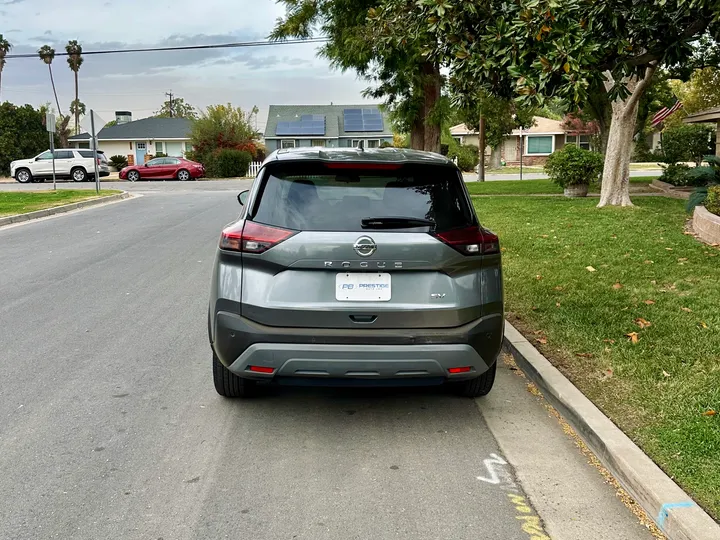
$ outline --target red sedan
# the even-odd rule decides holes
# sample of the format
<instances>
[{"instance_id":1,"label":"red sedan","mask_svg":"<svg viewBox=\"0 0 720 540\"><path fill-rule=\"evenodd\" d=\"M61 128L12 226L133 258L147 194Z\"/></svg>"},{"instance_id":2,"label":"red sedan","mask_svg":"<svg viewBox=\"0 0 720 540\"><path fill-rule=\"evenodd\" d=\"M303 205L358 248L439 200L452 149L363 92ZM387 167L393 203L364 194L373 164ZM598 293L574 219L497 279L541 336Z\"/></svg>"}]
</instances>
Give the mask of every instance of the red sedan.
<instances>
[{"instance_id":1,"label":"red sedan","mask_svg":"<svg viewBox=\"0 0 720 540\"><path fill-rule=\"evenodd\" d=\"M162 157L150 160L143 165L134 165L123 168L119 173L119 178L134 182L140 180L169 179L177 179L183 181L199 178L205 176L205 170L202 164L182 158L172 157Z\"/></svg>"}]
</instances>

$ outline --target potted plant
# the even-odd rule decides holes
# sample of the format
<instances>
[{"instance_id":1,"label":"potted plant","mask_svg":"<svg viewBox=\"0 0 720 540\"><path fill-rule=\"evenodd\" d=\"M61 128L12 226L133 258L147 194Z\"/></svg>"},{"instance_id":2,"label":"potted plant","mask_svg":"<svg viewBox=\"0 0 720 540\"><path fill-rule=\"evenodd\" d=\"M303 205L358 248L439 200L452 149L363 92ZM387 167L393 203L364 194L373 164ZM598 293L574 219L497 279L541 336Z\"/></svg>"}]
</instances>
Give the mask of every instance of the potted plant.
<instances>
[{"instance_id":1,"label":"potted plant","mask_svg":"<svg viewBox=\"0 0 720 540\"><path fill-rule=\"evenodd\" d=\"M601 154L580 148L574 144L567 144L566 146L550 155L544 167L545 171L554 183L564 188L565 197L583 197L587 196L589 184L599 179L602 173L604 160Z\"/></svg>"}]
</instances>

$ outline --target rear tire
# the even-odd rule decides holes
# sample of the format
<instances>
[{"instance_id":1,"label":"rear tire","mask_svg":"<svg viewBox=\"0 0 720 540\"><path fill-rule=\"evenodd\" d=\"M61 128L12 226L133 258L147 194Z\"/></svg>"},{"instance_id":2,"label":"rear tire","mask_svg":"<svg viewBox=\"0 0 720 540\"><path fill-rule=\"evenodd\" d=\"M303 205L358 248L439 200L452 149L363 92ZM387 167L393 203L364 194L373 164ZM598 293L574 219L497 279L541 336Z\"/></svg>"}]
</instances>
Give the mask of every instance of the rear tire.
<instances>
[{"instance_id":1,"label":"rear tire","mask_svg":"<svg viewBox=\"0 0 720 540\"><path fill-rule=\"evenodd\" d=\"M72 179L76 182L85 182L88 177L87 173L84 168L79 167L77 168L76 168L71 171L71 175Z\"/></svg>"},{"instance_id":2,"label":"rear tire","mask_svg":"<svg viewBox=\"0 0 720 540\"><path fill-rule=\"evenodd\" d=\"M487 371L480 376L476 378L463 381L453 382L448 383L451 390L454 394L463 397L474 398L487 395L491 390L493 386L495 378L497 365L497 360Z\"/></svg>"},{"instance_id":3,"label":"rear tire","mask_svg":"<svg viewBox=\"0 0 720 540\"><path fill-rule=\"evenodd\" d=\"M192 179L192 178L189 172L185 169L181 169L177 172L177 176L176 176L179 181L188 181Z\"/></svg>"},{"instance_id":4,"label":"rear tire","mask_svg":"<svg viewBox=\"0 0 720 540\"><path fill-rule=\"evenodd\" d=\"M213 376L215 388L219 395L229 398L243 398L255 396L258 392L256 381L239 377L228 370L220 361L213 351Z\"/></svg>"}]
</instances>

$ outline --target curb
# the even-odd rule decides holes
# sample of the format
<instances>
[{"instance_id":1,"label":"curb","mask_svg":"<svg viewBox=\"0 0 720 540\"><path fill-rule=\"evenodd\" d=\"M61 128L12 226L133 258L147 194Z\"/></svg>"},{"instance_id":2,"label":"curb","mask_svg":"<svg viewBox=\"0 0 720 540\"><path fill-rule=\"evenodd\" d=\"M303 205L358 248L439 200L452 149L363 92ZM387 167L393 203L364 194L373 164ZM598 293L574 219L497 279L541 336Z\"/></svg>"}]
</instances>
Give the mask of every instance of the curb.
<instances>
[{"instance_id":1,"label":"curb","mask_svg":"<svg viewBox=\"0 0 720 540\"><path fill-rule=\"evenodd\" d=\"M0 217L0 227L11 224L23 222L67 212L75 210L130 198L131 194L127 192L121 192L123 193L78 202L27 213L8 216L4 217Z\"/></svg>"},{"instance_id":2,"label":"curb","mask_svg":"<svg viewBox=\"0 0 720 540\"><path fill-rule=\"evenodd\" d=\"M516 328L506 321L503 348L512 355L520 368L541 390L548 400L572 426L621 485L640 505L670 540L720 540L720 525L701 508L607 417L534 347Z\"/></svg>"}]
</instances>

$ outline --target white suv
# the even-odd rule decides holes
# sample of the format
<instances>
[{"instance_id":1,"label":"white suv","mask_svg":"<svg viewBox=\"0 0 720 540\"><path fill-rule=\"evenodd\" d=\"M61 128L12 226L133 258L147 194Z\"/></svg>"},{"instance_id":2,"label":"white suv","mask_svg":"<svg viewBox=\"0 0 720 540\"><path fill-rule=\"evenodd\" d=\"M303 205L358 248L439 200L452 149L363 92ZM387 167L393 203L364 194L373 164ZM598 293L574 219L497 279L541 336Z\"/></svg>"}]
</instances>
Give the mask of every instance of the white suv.
<instances>
[{"instance_id":1,"label":"white suv","mask_svg":"<svg viewBox=\"0 0 720 540\"><path fill-rule=\"evenodd\" d=\"M55 175L57 179L71 179L77 182L94 180L95 164L93 160L97 158L99 177L109 176L108 160L100 149L96 153L88 149L55 149L54 153L55 157ZM10 175L20 183L35 182L42 182L47 179L51 179L53 174L52 152L48 150L33 158L13 161L10 165Z\"/></svg>"}]
</instances>

